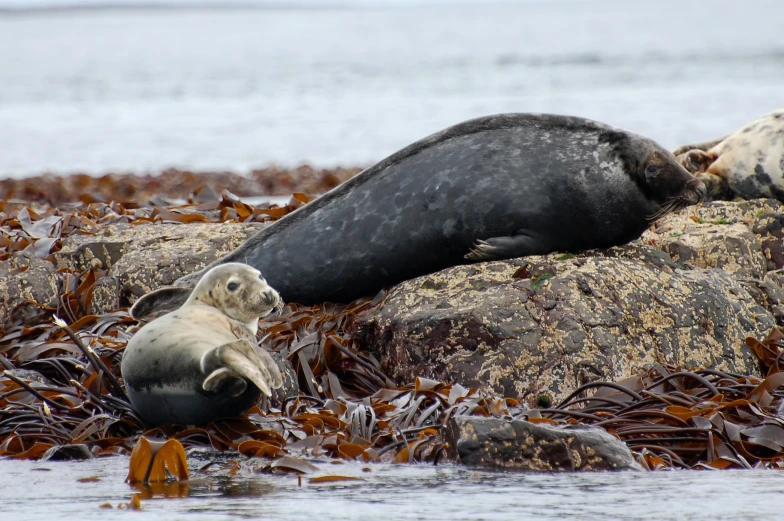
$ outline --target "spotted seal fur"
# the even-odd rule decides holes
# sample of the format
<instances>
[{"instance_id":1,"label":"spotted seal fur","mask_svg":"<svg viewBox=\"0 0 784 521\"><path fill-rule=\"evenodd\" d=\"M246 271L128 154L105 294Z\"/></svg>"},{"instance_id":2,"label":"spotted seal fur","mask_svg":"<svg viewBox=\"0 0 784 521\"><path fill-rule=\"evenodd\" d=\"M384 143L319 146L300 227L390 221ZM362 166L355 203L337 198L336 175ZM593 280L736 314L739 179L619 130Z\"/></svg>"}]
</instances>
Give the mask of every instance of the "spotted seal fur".
<instances>
[{"instance_id":1,"label":"spotted seal fur","mask_svg":"<svg viewBox=\"0 0 784 521\"><path fill-rule=\"evenodd\" d=\"M747 199L765 197L772 197L784 202L784 109L779 109L748 123L729 136L704 143L684 146L675 151L676 159L684 168L698 177L708 186L708 194L711 199L729 199L739 196Z\"/></svg>"},{"instance_id":2,"label":"spotted seal fur","mask_svg":"<svg viewBox=\"0 0 784 521\"><path fill-rule=\"evenodd\" d=\"M286 301L310 304L326 301L346 302L411 278L460 264L561 251L569 252L624 244L640 236L654 220L668 212L702 200L705 186L683 169L669 152L648 138L583 118L542 114L503 114L466 121L417 142L364 171L321 197L270 225L216 263L241 262L264 268L266 277ZM199 274L182 278L177 284L191 286Z\"/></svg>"}]
</instances>

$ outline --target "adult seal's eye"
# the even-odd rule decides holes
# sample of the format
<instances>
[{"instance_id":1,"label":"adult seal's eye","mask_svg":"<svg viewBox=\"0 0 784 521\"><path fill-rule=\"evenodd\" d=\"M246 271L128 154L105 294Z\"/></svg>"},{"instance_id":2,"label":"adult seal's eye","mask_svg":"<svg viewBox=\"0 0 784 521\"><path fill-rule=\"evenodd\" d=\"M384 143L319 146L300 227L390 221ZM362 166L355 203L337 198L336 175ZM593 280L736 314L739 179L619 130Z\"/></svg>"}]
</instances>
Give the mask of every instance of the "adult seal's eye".
<instances>
[{"instance_id":1,"label":"adult seal's eye","mask_svg":"<svg viewBox=\"0 0 784 521\"><path fill-rule=\"evenodd\" d=\"M232 292L236 291L239 287L241 285L237 282L231 282L227 285L227 289Z\"/></svg>"},{"instance_id":2,"label":"adult seal's eye","mask_svg":"<svg viewBox=\"0 0 784 521\"><path fill-rule=\"evenodd\" d=\"M645 172L646 174L646 178L652 178L658 175L661 170L661 167L657 165L648 165Z\"/></svg>"}]
</instances>

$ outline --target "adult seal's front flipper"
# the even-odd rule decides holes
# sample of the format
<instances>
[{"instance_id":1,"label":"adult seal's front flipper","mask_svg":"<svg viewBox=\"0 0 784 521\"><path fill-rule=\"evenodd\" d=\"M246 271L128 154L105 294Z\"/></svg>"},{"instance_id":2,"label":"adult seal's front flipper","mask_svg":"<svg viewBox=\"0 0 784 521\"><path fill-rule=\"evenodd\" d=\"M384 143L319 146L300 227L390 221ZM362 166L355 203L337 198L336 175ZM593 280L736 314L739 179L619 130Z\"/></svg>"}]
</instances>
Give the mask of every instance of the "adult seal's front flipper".
<instances>
[{"instance_id":1,"label":"adult seal's front flipper","mask_svg":"<svg viewBox=\"0 0 784 521\"><path fill-rule=\"evenodd\" d=\"M240 376L249 380L268 397L272 395L271 388L280 388L282 384L282 376L279 369L270 355L265 350L257 350L250 341L244 339L219 346L204 354L201 364L203 373L208 375L201 387L206 391L211 391L218 388L225 379L234 376Z\"/></svg>"},{"instance_id":2,"label":"adult seal's front flipper","mask_svg":"<svg viewBox=\"0 0 784 521\"><path fill-rule=\"evenodd\" d=\"M479 240L474 244L469 253L465 255L465 259L473 261L486 261L520 257L537 254L539 252L549 250L549 246L538 240L522 232L518 232L511 236L495 237L484 240Z\"/></svg>"}]
</instances>

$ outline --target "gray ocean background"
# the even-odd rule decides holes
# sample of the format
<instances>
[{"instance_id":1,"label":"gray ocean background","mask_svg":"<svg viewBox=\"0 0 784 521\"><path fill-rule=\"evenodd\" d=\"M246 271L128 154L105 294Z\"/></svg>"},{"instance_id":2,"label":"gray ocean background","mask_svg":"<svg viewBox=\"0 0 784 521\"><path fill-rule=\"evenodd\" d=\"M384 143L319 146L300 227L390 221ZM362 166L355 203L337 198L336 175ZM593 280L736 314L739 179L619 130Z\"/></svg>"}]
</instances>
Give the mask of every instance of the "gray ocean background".
<instances>
[{"instance_id":1,"label":"gray ocean background","mask_svg":"<svg viewBox=\"0 0 784 521\"><path fill-rule=\"evenodd\" d=\"M547 112L585 116L644 134L671 148L687 142L718 137L784 103L784 3L780 0L552 0L462 4L387 2L364 0L340 8L315 1L307 6L164 9L147 8L10 12L0 13L0 178L46 173L156 172L168 167L245 171L267 165L361 166L371 164L422 137L468 118L500 112ZM42 2L0 0L0 7L35 7Z\"/></svg>"}]
</instances>

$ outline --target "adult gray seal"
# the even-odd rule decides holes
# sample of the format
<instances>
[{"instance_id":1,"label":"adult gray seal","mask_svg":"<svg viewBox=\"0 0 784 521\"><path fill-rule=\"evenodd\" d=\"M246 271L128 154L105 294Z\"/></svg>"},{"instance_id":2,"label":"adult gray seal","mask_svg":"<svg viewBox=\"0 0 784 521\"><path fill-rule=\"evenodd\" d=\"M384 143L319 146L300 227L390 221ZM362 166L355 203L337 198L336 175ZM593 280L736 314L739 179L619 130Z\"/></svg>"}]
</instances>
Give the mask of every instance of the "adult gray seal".
<instances>
[{"instance_id":1,"label":"adult gray seal","mask_svg":"<svg viewBox=\"0 0 784 521\"><path fill-rule=\"evenodd\" d=\"M181 307L146 324L129 340L121 364L121 370L132 405L144 420L152 424L172 423L202 424L217 418L241 413L252 405L262 393L270 397L271 389L282 386L281 373L269 353L257 347L255 337L258 327L258 319L281 305L280 297L261 276L259 271L245 264L227 263L214 267L203 276ZM131 316L140 316L135 306L150 307L150 302L169 296L168 289L144 295L132 308Z\"/></svg>"},{"instance_id":2,"label":"adult gray seal","mask_svg":"<svg viewBox=\"0 0 784 521\"><path fill-rule=\"evenodd\" d=\"M747 124L728 136L704 143L684 146L675 151L676 159L686 170L694 174L707 185L709 197L713 199L730 199L736 196L747 198L772 197L784 202L784 109L778 109Z\"/></svg>"},{"instance_id":3,"label":"adult gray seal","mask_svg":"<svg viewBox=\"0 0 784 521\"><path fill-rule=\"evenodd\" d=\"M575 251L619 245L639 237L654 220L668 212L702 200L705 186L682 168L670 153L648 138L578 117L529 114L504 114L470 120L416 142L366 170L321 197L270 225L217 263L242 262L265 269L265 275L285 300L307 304L329 301L345 302L376 293L384 287L458 264L546 253L552 251ZM198 274L180 279L177 284L191 285Z\"/></svg>"}]
</instances>

